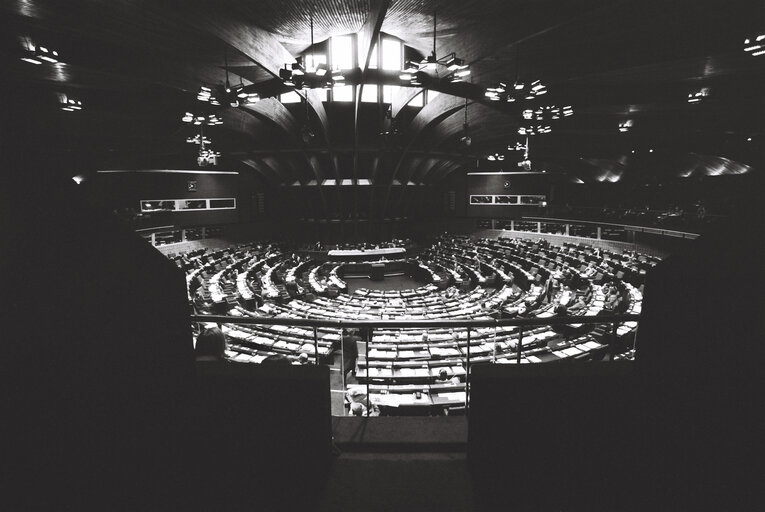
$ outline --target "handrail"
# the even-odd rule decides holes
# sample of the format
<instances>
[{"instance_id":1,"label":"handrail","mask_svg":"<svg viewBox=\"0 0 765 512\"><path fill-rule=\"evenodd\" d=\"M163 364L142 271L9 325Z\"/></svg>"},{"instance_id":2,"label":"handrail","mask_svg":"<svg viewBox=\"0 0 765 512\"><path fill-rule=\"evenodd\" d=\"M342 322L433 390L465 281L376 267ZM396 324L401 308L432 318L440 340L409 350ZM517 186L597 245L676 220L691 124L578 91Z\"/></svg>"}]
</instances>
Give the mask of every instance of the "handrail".
<instances>
[{"instance_id":1,"label":"handrail","mask_svg":"<svg viewBox=\"0 0 765 512\"><path fill-rule=\"evenodd\" d=\"M217 315L191 315L192 322L226 323L237 324L286 325L309 327L356 328L366 327L377 328L426 327L434 328L443 327L472 327L476 328L485 327L558 325L573 324L595 324L618 323L640 320L640 314L617 314L619 315L583 316L560 316L541 318L483 319L462 319L402 320L341 320L280 317L248 317Z\"/></svg>"},{"instance_id":2,"label":"handrail","mask_svg":"<svg viewBox=\"0 0 765 512\"><path fill-rule=\"evenodd\" d=\"M683 238L695 239L701 235L695 233L645 226L641 226L622 224L601 221L570 219L564 219L548 217L528 216L523 216L522 220L541 222L555 222L573 224L589 224L603 226L611 226L624 228L630 231L642 232L656 234L672 236Z\"/></svg>"},{"instance_id":3,"label":"handrail","mask_svg":"<svg viewBox=\"0 0 765 512\"><path fill-rule=\"evenodd\" d=\"M619 315L585 316L561 316L542 318L525 318L476 320L472 319L450 320L437 319L427 320L340 320L281 317L263 317L212 315L191 315L191 321L198 322L245 324L286 325L312 327L315 355L315 364L320 365L318 347L317 327L343 328L348 327L354 328L365 327L370 328L433 327L437 328L450 327L467 327L467 340L465 368L465 407L468 412L470 405L471 328L511 326L520 326L516 348L516 363L520 363L524 331L524 326L575 324L612 324L611 335L609 342L609 359L613 361L615 357L614 347L617 331L617 323L640 320L640 314L617 314ZM366 379L367 418L371 410L370 379ZM343 344L341 340L341 361L345 361ZM343 387L345 388L345 368L343 365L342 376ZM371 340L371 329L367 341Z\"/></svg>"}]
</instances>

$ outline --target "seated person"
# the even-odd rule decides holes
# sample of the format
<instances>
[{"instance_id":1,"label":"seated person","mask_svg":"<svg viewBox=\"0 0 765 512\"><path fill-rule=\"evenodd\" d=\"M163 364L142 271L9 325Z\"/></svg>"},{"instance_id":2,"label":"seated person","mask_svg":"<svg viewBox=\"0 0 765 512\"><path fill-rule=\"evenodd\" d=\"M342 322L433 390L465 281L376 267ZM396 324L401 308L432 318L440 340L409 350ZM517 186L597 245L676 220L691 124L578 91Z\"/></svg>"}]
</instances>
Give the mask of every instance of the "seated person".
<instances>
[{"instance_id":1,"label":"seated person","mask_svg":"<svg viewBox=\"0 0 765 512\"><path fill-rule=\"evenodd\" d=\"M585 296L581 295L576 299L576 301L573 305L569 307L569 313L576 314L583 310L587 307Z\"/></svg>"},{"instance_id":2,"label":"seated person","mask_svg":"<svg viewBox=\"0 0 765 512\"><path fill-rule=\"evenodd\" d=\"M346 397L350 404L351 410L358 409L361 405L363 413L362 416L367 416L367 406L368 398L366 392L366 387L358 385L349 388L346 394ZM379 416L380 412L378 406L369 399L369 416Z\"/></svg>"},{"instance_id":3,"label":"seated person","mask_svg":"<svg viewBox=\"0 0 765 512\"><path fill-rule=\"evenodd\" d=\"M439 372L438 380L444 383L448 382L452 384L460 384L461 382L460 378L454 374L450 379L448 369L442 368Z\"/></svg>"},{"instance_id":4,"label":"seated person","mask_svg":"<svg viewBox=\"0 0 765 512\"><path fill-rule=\"evenodd\" d=\"M224 335L220 328L216 327L211 327L203 331L197 338L195 349L195 361L223 361L227 360L225 353L226 345L226 340Z\"/></svg>"},{"instance_id":5,"label":"seated person","mask_svg":"<svg viewBox=\"0 0 765 512\"><path fill-rule=\"evenodd\" d=\"M290 360L285 356L281 354L273 354L268 356L261 361L261 364L268 365L291 365Z\"/></svg>"},{"instance_id":6,"label":"seated person","mask_svg":"<svg viewBox=\"0 0 765 512\"><path fill-rule=\"evenodd\" d=\"M616 308L620 301L620 297L619 296L618 291L614 286L611 290L605 301L604 309L612 310L616 309Z\"/></svg>"}]
</instances>

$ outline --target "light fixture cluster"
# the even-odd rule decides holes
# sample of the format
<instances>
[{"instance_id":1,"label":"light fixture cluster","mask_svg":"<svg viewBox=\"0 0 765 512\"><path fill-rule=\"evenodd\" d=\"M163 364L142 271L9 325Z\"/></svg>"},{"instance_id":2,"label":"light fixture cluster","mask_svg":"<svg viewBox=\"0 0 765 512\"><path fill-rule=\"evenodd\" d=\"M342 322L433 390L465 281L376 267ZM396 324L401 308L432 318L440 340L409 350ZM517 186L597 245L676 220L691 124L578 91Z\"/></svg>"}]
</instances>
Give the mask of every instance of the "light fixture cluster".
<instances>
[{"instance_id":1,"label":"light fixture cluster","mask_svg":"<svg viewBox=\"0 0 765 512\"><path fill-rule=\"evenodd\" d=\"M687 100L688 103L699 103L709 95L710 89L706 87L704 88L700 88L696 90L689 93Z\"/></svg>"},{"instance_id":2,"label":"light fixture cluster","mask_svg":"<svg viewBox=\"0 0 765 512\"><path fill-rule=\"evenodd\" d=\"M460 82L470 75L470 69L463 59L458 58L454 52L438 60L435 51L420 62L406 61L404 68L399 75L399 79L406 82L413 86L421 86L426 83L435 79L446 80L453 83Z\"/></svg>"},{"instance_id":3,"label":"light fixture cluster","mask_svg":"<svg viewBox=\"0 0 765 512\"><path fill-rule=\"evenodd\" d=\"M209 144L213 141L207 137L201 134L198 134L192 137L187 137L186 142L192 144L201 145L205 144Z\"/></svg>"},{"instance_id":4,"label":"light fixture cluster","mask_svg":"<svg viewBox=\"0 0 765 512\"><path fill-rule=\"evenodd\" d=\"M500 82L494 86L486 88L484 95L491 101L505 101L509 103L515 102L521 100L533 100L538 97L547 93L547 88L540 80L536 80L530 83L516 81L510 86L506 83Z\"/></svg>"},{"instance_id":5,"label":"light fixture cluster","mask_svg":"<svg viewBox=\"0 0 765 512\"><path fill-rule=\"evenodd\" d=\"M522 112L523 119L528 120L544 121L547 120L556 120L573 115L573 108L570 106L559 107L554 105L545 106L539 107L533 110L531 109L527 109Z\"/></svg>"},{"instance_id":6,"label":"light fixture cluster","mask_svg":"<svg viewBox=\"0 0 765 512\"><path fill-rule=\"evenodd\" d=\"M226 85L217 86L215 91L209 87L201 86L197 94L197 100L208 103L214 106L220 106L224 104L234 107L238 107L242 104L252 104L260 101L259 93L246 91L243 84L232 86L229 84L227 79Z\"/></svg>"},{"instance_id":7,"label":"light fixture cluster","mask_svg":"<svg viewBox=\"0 0 765 512\"><path fill-rule=\"evenodd\" d=\"M47 62L52 64L60 62L59 54L57 50L51 49L45 46L35 44L28 37L23 37L21 38L23 49L23 53L20 58L23 61L31 64L40 65Z\"/></svg>"},{"instance_id":8,"label":"light fixture cluster","mask_svg":"<svg viewBox=\"0 0 765 512\"><path fill-rule=\"evenodd\" d=\"M431 54L426 57L420 62L407 61L399 76L400 80L408 82L413 86L421 86L434 80L445 80L453 83L463 81L470 73L469 66L453 52L439 59L436 52L437 20L437 12L434 11L433 26L433 48Z\"/></svg>"},{"instance_id":9,"label":"light fixture cluster","mask_svg":"<svg viewBox=\"0 0 765 512\"><path fill-rule=\"evenodd\" d=\"M514 146L511 144L507 146L508 151L526 151L527 149L526 145L520 142L516 142Z\"/></svg>"},{"instance_id":10,"label":"light fixture cluster","mask_svg":"<svg viewBox=\"0 0 765 512\"><path fill-rule=\"evenodd\" d=\"M495 154L488 155L487 160L492 161L502 161L506 158L503 154L497 153L493 153Z\"/></svg>"},{"instance_id":11,"label":"light fixture cluster","mask_svg":"<svg viewBox=\"0 0 765 512\"><path fill-rule=\"evenodd\" d=\"M330 71L325 62L318 62L327 58L319 59L313 52L314 44L313 5L309 14L310 32L310 53L306 57L300 56L296 57L296 62L285 64L283 68L279 70L279 76L285 85L292 88L301 89L321 88L328 89L334 87L339 87L345 85L345 78L339 67Z\"/></svg>"},{"instance_id":12,"label":"light fixture cluster","mask_svg":"<svg viewBox=\"0 0 765 512\"><path fill-rule=\"evenodd\" d=\"M195 125L202 125L213 126L223 124L223 120L215 114L203 115L196 115L190 112L186 112L182 118L182 122L191 123Z\"/></svg>"},{"instance_id":13,"label":"light fixture cluster","mask_svg":"<svg viewBox=\"0 0 765 512\"><path fill-rule=\"evenodd\" d=\"M526 126L522 126L518 128L518 135L534 136L533 135L549 133L551 132L551 126L547 125L528 125Z\"/></svg>"},{"instance_id":14,"label":"light fixture cluster","mask_svg":"<svg viewBox=\"0 0 765 512\"><path fill-rule=\"evenodd\" d=\"M205 167L217 165L217 159L220 155L220 153L211 149L201 147L197 159L197 164L201 167Z\"/></svg>"},{"instance_id":15,"label":"light fixture cluster","mask_svg":"<svg viewBox=\"0 0 765 512\"><path fill-rule=\"evenodd\" d=\"M83 107L82 101L71 97L66 94L58 93L58 97L61 110L69 112L81 111Z\"/></svg>"},{"instance_id":16,"label":"light fixture cluster","mask_svg":"<svg viewBox=\"0 0 765 512\"><path fill-rule=\"evenodd\" d=\"M345 78L340 69L329 70L326 64L322 63L315 64L316 56L312 54L306 57L298 56L295 63L285 64L283 68L279 70L279 75L286 86L298 89L323 88L327 89L337 86L341 86L345 85Z\"/></svg>"},{"instance_id":17,"label":"light fixture cluster","mask_svg":"<svg viewBox=\"0 0 765 512\"><path fill-rule=\"evenodd\" d=\"M765 34L761 34L756 36L757 37L746 38L744 42L744 51L755 57L758 56L765 55Z\"/></svg>"},{"instance_id":18,"label":"light fixture cluster","mask_svg":"<svg viewBox=\"0 0 765 512\"><path fill-rule=\"evenodd\" d=\"M627 132L631 129L633 125L633 121L631 120L625 120L627 121L620 122L619 125L619 131L623 133Z\"/></svg>"}]
</instances>

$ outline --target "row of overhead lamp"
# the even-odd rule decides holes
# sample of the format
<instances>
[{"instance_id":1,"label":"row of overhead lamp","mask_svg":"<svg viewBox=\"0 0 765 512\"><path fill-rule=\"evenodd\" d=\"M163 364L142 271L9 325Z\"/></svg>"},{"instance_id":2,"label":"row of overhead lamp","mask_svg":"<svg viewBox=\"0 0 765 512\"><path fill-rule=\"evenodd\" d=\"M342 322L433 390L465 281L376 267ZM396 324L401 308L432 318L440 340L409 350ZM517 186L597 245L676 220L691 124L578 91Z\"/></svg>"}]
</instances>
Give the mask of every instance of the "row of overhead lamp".
<instances>
[{"instance_id":1,"label":"row of overhead lamp","mask_svg":"<svg viewBox=\"0 0 765 512\"><path fill-rule=\"evenodd\" d=\"M248 104L252 104L261 100L257 92L246 92L243 85L232 87L228 85L223 87L218 91L218 95L214 94L211 88L205 86L201 86L197 94L197 100L209 103L214 106L220 106L222 100L232 107L238 107L241 103Z\"/></svg>"},{"instance_id":2,"label":"row of overhead lamp","mask_svg":"<svg viewBox=\"0 0 765 512\"><path fill-rule=\"evenodd\" d=\"M216 158L221 156L220 152L210 149L202 149L199 153L199 157L202 158L209 159Z\"/></svg>"},{"instance_id":3,"label":"row of overhead lamp","mask_svg":"<svg viewBox=\"0 0 765 512\"><path fill-rule=\"evenodd\" d=\"M525 120L535 120L539 121L548 120L557 120L563 117L568 117L574 114L573 109L571 106L558 107L554 105L540 107L534 110L530 109L527 109L522 112L522 115Z\"/></svg>"},{"instance_id":4,"label":"row of overhead lamp","mask_svg":"<svg viewBox=\"0 0 765 512\"><path fill-rule=\"evenodd\" d=\"M539 96L546 94L547 90L546 86L538 79L528 84L517 81L509 88L507 83L500 82L493 87L486 88L484 95L491 101L499 101L503 100L507 102L514 102L520 99L532 100Z\"/></svg>"},{"instance_id":5,"label":"row of overhead lamp","mask_svg":"<svg viewBox=\"0 0 765 512\"><path fill-rule=\"evenodd\" d=\"M41 65L47 62L53 64L60 62L58 51L40 45L36 45L27 38L21 38L24 51L20 59L25 62L37 65Z\"/></svg>"},{"instance_id":6,"label":"row of overhead lamp","mask_svg":"<svg viewBox=\"0 0 765 512\"><path fill-rule=\"evenodd\" d=\"M37 45L31 41L28 37L20 37L24 51L19 60L36 65L41 65L46 63L55 64L60 62L59 51L41 45ZM58 93L59 104L62 111L69 112L77 112L83 109L82 101L62 93Z\"/></svg>"},{"instance_id":7,"label":"row of overhead lamp","mask_svg":"<svg viewBox=\"0 0 765 512\"><path fill-rule=\"evenodd\" d=\"M551 133L551 125L529 125L527 126L522 126L518 128L518 134L520 135L531 136L539 134Z\"/></svg>"},{"instance_id":8,"label":"row of overhead lamp","mask_svg":"<svg viewBox=\"0 0 765 512\"><path fill-rule=\"evenodd\" d=\"M61 103L61 110L70 112L77 111L82 111L82 103L80 100L70 99L72 98L66 100L66 103Z\"/></svg>"},{"instance_id":9,"label":"row of overhead lamp","mask_svg":"<svg viewBox=\"0 0 765 512\"><path fill-rule=\"evenodd\" d=\"M83 107L82 101L71 97L66 94L62 93L57 93L59 103L61 110L68 112L72 112L81 111Z\"/></svg>"},{"instance_id":10,"label":"row of overhead lamp","mask_svg":"<svg viewBox=\"0 0 765 512\"><path fill-rule=\"evenodd\" d=\"M744 39L744 51L748 53L752 56L758 56L765 55L765 34L762 34L755 37L749 38Z\"/></svg>"},{"instance_id":11,"label":"row of overhead lamp","mask_svg":"<svg viewBox=\"0 0 765 512\"><path fill-rule=\"evenodd\" d=\"M195 125L202 125L213 126L223 124L223 120L215 114L206 115L195 115L187 111L182 118L182 122L191 123Z\"/></svg>"},{"instance_id":12,"label":"row of overhead lamp","mask_svg":"<svg viewBox=\"0 0 765 512\"><path fill-rule=\"evenodd\" d=\"M691 92L688 94L687 103L699 103L710 94L710 89L706 87L705 88L701 88Z\"/></svg>"},{"instance_id":13,"label":"row of overhead lamp","mask_svg":"<svg viewBox=\"0 0 765 512\"><path fill-rule=\"evenodd\" d=\"M198 134L192 137L187 137L186 142L190 144L203 145L209 144L213 141L207 137L201 134Z\"/></svg>"}]
</instances>

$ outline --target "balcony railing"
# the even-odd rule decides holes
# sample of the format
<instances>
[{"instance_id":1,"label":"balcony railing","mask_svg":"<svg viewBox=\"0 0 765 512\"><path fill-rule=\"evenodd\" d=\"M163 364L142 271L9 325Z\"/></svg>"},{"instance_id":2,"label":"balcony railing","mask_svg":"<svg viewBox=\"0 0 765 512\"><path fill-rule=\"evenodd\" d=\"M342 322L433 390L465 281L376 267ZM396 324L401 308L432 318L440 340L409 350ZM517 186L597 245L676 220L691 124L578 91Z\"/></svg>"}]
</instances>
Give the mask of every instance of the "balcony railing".
<instances>
[{"instance_id":1,"label":"balcony railing","mask_svg":"<svg viewBox=\"0 0 765 512\"><path fill-rule=\"evenodd\" d=\"M314 356L314 364L320 364L320 358L318 328L348 329L357 328L364 328L368 330L368 337L361 342L368 344L373 336L374 329L428 328L433 329L467 328L467 339L464 362L465 372L465 412L469 411L470 393L471 341L471 329L517 326L518 328L514 362L519 365L522 361L524 329L539 326L547 326L604 324L612 326L608 342L608 352L609 360L614 360L616 355L617 331L619 325L628 322L636 322L640 320L640 314L617 314L615 315L583 316L558 316L543 318L529 318L429 320L346 320L273 317L251 317L212 315L191 315L192 322L203 323L254 325L280 325L313 328ZM370 415L370 378L367 372L366 383L366 414ZM341 336L341 355L345 352ZM345 388L345 372L343 372L343 388Z\"/></svg>"}]
</instances>

